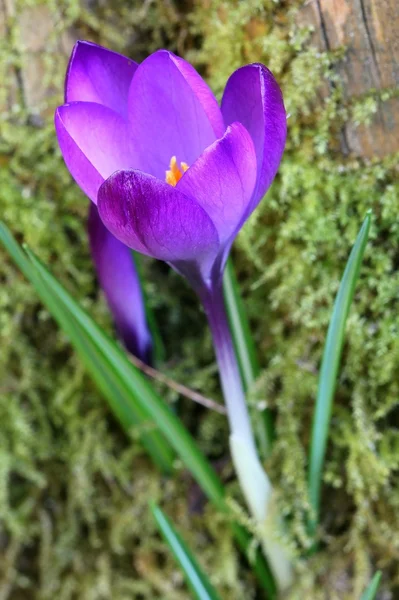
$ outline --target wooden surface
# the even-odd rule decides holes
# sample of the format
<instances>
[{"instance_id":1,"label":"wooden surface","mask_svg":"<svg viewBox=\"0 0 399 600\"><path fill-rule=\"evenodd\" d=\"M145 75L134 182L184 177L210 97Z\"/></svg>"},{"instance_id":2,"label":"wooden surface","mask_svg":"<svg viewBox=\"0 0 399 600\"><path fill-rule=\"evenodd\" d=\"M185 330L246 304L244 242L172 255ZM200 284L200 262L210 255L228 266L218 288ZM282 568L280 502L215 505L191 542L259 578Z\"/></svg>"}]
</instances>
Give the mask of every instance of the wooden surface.
<instances>
[{"instance_id":1,"label":"wooden surface","mask_svg":"<svg viewBox=\"0 0 399 600\"><path fill-rule=\"evenodd\" d=\"M335 67L341 78L346 100L350 103L376 91L391 90L399 86L399 0L306 0L300 12L300 22L315 27L311 42L324 51L345 48L344 56ZM6 94L0 94L0 109L9 108L15 103L20 103L34 114L44 114L46 110L46 99L52 94L59 94L59 89L54 88L53 81L45 60L45 51L62 53L67 57L73 44L73 36L66 33L59 35L55 18L45 5L21 8L17 12L15 0L0 0L0 36L6 40L16 36L20 50L19 56L14 56L15 62L7 67L9 84ZM341 145L343 152L366 157L381 157L399 150L399 96L378 103L377 112L372 116L370 124L357 126L353 119L347 122L342 132Z\"/></svg>"},{"instance_id":2,"label":"wooden surface","mask_svg":"<svg viewBox=\"0 0 399 600\"><path fill-rule=\"evenodd\" d=\"M307 0L300 12L300 23L315 26L311 42L323 50L334 50L345 47L344 56L335 67L341 78L346 99L351 101L373 93L373 90L390 90L399 86L399 0ZM342 137L342 151L366 157L382 156L399 151L399 97L393 97L384 101L379 101L377 111L373 116L370 124L356 127L355 123L349 122L345 125Z\"/></svg>"}]
</instances>

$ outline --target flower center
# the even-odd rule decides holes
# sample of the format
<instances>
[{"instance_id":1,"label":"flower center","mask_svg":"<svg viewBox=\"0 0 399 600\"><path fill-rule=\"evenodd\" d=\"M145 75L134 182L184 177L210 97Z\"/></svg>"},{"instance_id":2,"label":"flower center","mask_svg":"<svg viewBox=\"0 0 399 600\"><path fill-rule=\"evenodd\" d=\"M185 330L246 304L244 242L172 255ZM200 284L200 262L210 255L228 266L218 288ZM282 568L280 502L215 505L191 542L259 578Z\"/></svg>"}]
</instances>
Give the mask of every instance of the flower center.
<instances>
[{"instance_id":1,"label":"flower center","mask_svg":"<svg viewBox=\"0 0 399 600\"><path fill-rule=\"evenodd\" d=\"M182 177L184 173L188 170L189 166L184 162L180 162L180 168L178 167L176 156L172 156L170 161L169 170L166 171L166 182L173 186L177 186L176 185Z\"/></svg>"}]
</instances>

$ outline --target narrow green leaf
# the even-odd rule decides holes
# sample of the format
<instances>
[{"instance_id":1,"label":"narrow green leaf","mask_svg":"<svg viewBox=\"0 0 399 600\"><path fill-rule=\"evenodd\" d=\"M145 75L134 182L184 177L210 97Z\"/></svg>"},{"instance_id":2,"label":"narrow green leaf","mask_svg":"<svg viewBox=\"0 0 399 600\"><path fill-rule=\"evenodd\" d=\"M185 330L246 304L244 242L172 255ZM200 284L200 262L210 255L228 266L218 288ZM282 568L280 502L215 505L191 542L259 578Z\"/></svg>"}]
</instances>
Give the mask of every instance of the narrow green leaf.
<instances>
[{"instance_id":1,"label":"narrow green leaf","mask_svg":"<svg viewBox=\"0 0 399 600\"><path fill-rule=\"evenodd\" d=\"M126 386L109 363L99 347L96 347L78 326L75 320L49 291L25 254L21 249L5 226L0 223L0 240L23 273L32 283L42 300L59 323L68 334L72 342L79 352L85 364L97 385L107 400L113 412L127 433L131 434L135 427L145 431L151 420L149 413L132 403L131 396L135 391L131 384ZM162 434L152 426L153 431L141 433L140 439L157 466L167 473L173 469L174 454Z\"/></svg>"},{"instance_id":2,"label":"narrow green leaf","mask_svg":"<svg viewBox=\"0 0 399 600\"><path fill-rule=\"evenodd\" d=\"M156 423L170 444L184 461L208 496L216 503L221 503L224 492L222 485L208 462L200 451L194 440L179 420L151 387L149 383L144 377L130 362L125 355L104 333L53 277L30 250L29 255L35 267L45 283L66 310L70 311L89 337L107 356L109 362L117 373L119 378L131 389L131 401L136 407L150 415L152 421Z\"/></svg>"},{"instance_id":3,"label":"narrow green leaf","mask_svg":"<svg viewBox=\"0 0 399 600\"><path fill-rule=\"evenodd\" d=\"M381 579L382 574L379 570L374 576L368 587L364 592L361 597L361 600L375 600Z\"/></svg>"},{"instance_id":4,"label":"narrow green leaf","mask_svg":"<svg viewBox=\"0 0 399 600\"><path fill-rule=\"evenodd\" d=\"M322 475L332 410L333 400L337 382L337 377L344 340L345 327L347 318L353 298L356 285L369 233L371 218L371 210L366 216L349 257L335 301L326 339L319 378L318 392L315 407L310 448L308 484L310 501L315 517L309 524L309 530L312 536L315 532L319 516Z\"/></svg>"},{"instance_id":5,"label":"narrow green leaf","mask_svg":"<svg viewBox=\"0 0 399 600\"><path fill-rule=\"evenodd\" d=\"M180 566L185 576L187 584L194 596L198 600L219 600L219 597L215 590L202 570L191 552L168 518L156 504L151 503L150 507L157 524L162 535Z\"/></svg>"},{"instance_id":6,"label":"narrow green leaf","mask_svg":"<svg viewBox=\"0 0 399 600\"><path fill-rule=\"evenodd\" d=\"M234 536L242 551L246 556L251 567L263 589L266 591L267 595L264 600L276 600L277 596L277 589L274 576L266 559L262 551L259 546L254 548L253 543L254 539L244 527L232 521L231 526Z\"/></svg>"},{"instance_id":7,"label":"narrow green leaf","mask_svg":"<svg viewBox=\"0 0 399 600\"><path fill-rule=\"evenodd\" d=\"M224 296L236 354L245 391L249 390L255 381L259 374L260 370L255 347L248 320L244 304L240 292L232 261L229 258L224 275ZM261 454L266 457L270 454L271 447L274 436L273 420L270 411L267 409L259 413L259 417L256 421L256 432Z\"/></svg>"},{"instance_id":8,"label":"narrow green leaf","mask_svg":"<svg viewBox=\"0 0 399 600\"><path fill-rule=\"evenodd\" d=\"M33 254L29 251L30 261L21 249L4 224L0 224L0 241L23 273L32 284L43 302L65 332L80 355L93 378L99 386L110 406L126 429L130 430L130 423L136 423L136 411L142 417L141 422L155 422L210 500L224 513L229 513L229 508L224 499L224 489L218 477L192 437L139 371L132 365L124 353L101 329L47 270ZM255 552L251 566L261 585L267 593L269 600L274 600L276 596L276 589L272 574L259 547ZM245 529L233 521L231 526L237 542L245 554L251 553L253 538ZM144 445L155 461L159 459L150 446ZM167 447L164 454L169 457L169 451Z\"/></svg>"}]
</instances>

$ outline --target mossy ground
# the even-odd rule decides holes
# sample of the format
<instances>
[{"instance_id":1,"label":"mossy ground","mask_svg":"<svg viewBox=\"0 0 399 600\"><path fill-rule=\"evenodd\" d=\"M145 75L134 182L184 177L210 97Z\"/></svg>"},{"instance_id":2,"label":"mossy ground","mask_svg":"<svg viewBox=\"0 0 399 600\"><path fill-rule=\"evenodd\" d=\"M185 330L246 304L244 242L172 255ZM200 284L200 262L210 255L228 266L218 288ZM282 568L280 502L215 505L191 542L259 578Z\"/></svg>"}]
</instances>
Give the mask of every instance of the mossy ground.
<instances>
[{"instance_id":1,"label":"mossy ground","mask_svg":"<svg viewBox=\"0 0 399 600\"><path fill-rule=\"evenodd\" d=\"M46 5L55 18L54 39L48 42L47 67L55 93L42 108L43 123L37 121L19 97L1 115L0 160L1 216L19 239L27 242L102 325L111 328L108 312L97 287L87 245L85 226L88 203L71 180L58 153L52 122L52 108L60 102L66 58L54 51L56 37L66 28L139 59L157 47L166 46L187 57L204 74L219 97L231 71L246 62L261 61L271 68L282 85L290 118L287 152L274 185L235 243L234 257L263 369L252 398L253 404L265 399L276 415L277 441L268 466L290 524L286 542L299 557L308 542L303 524L308 508L306 493L306 458L319 363L332 303L348 253L368 207L374 211L372 232L348 325L326 465L322 519L324 549L309 560L299 559L299 578L291 599L357 599L376 566L384 571L384 591L395 594L399 553L398 304L398 182L394 175L395 157L366 162L342 156L337 142L342 124L347 118L365 122L374 106L369 97L350 106L341 99L340 82L335 80L330 95L321 102L317 90L333 78L334 55L321 54L308 46L308 31L295 25L296 2L195 0L191 2L94 2L33 0L17 4L15 17L1 43L1 103L7 96L11 69L28 60L18 37L18 13L29 5ZM1 333L0 436L0 599L188 599L180 573L157 535L146 504L150 497L159 500L176 519L217 587L230 599L254 597L253 580L235 552L226 524L203 500L192 481L177 467L175 479L162 480L136 443L127 441L63 335L40 304L34 292L3 254L1 259L0 320ZM196 299L179 277L160 264L146 262L146 287L165 341L167 358L162 368L178 380L216 397L219 393L211 342ZM227 430L223 418L200 409L160 387L167 401L173 402L209 457L220 462L227 458Z\"/></svg>"}]
</instances>

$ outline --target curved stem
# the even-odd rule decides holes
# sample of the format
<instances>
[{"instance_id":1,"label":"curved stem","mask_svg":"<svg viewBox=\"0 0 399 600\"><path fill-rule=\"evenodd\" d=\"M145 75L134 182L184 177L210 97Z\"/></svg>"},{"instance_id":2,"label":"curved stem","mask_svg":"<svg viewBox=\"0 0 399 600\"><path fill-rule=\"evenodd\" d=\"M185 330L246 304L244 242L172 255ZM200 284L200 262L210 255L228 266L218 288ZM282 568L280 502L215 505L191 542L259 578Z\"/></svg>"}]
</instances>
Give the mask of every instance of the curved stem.
<instances>
[{"instance_id":1,"label":"curved stem","mask_svg":"<svg viewBox=\"0 0 399 600\"><path fill-rule=\"evenodd\" d=\"M231 258L229 258L226 265L223 280L224 295L226 308L242 381L245 393L252 388L257 377L259 376L260 370L253 338L251 333L246 310L240 291L233 264ZM271 410L267 408L256 413L257 418L254 423L256 436L262 458L270 455L272 445L274 438L274 425Z\"/></svg>"},{"instance_id":2,"label":"curved stem","mask_svg":"<svg viewBox=\"0 0 399 600\"><path fill-rule=\"evenodd\" d=\"M219 368L219 373L227 410L231 433L240 437L251 449L256 450L253 432L251 426L243 387L226 313L222 285L220 284L199 294L208 318Z\"/></svg>"},{"instance_id":3,"label":"curved stem","mask_svg":"<svg viewBox=\"0 0 399 600\"><path fill-rule=\"evenodd\" d=\"M268 477L259 459L257 452L236 355L225 309L222 283L219 283L199 293L207 315L213 338L230 427L230 446L233 463L245 499L252 515L261 526L265 526L273 517L269 511L272 495L272 488ZM278 543L269 538L268 534L262 538L263 548L275 577L279 589L284 590L292 584L292 571L290 563L284 551Z\"/></svg>"}]
</instances>

